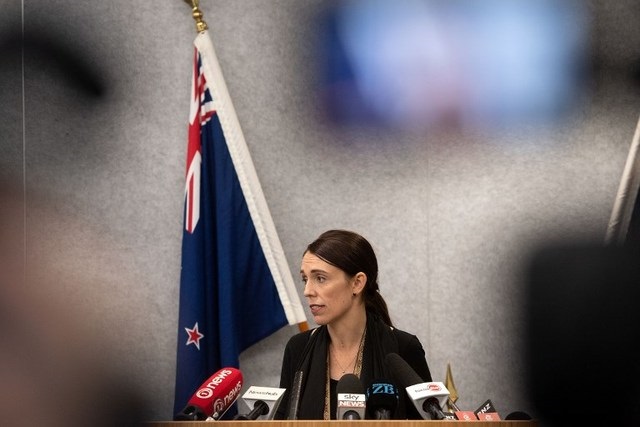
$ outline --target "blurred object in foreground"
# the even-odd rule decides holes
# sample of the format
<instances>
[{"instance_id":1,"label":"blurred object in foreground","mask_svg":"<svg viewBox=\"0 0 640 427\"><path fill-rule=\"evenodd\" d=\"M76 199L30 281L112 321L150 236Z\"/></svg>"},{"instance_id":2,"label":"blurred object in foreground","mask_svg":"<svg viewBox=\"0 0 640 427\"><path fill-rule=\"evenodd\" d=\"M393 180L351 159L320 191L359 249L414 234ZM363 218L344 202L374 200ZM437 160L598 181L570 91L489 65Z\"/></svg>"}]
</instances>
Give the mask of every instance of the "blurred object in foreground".
<instances>
[{"instance_id":1,"label":"blurred object in foreground","mask_svg":"<svg viewBox=\"0 0 640 427\"><path fill-rule=\"evenodd\" d=\"M527 350L529 392L540 419L547 425L567 425L586 417L596 423L621 426L640 426L640 350L637 344L640 339L640 258L638 250L619 246L605 247L595 244L552 244L536 252L528 268L526 311L528 323Z\"/></svg>"},{"instance_id":2,"label":"blurred object in foreground","mask_svg":"<svg viewBox=\"0 0 640 427\"><path fill-rule=\"evenodd\" d=\"M582 3L576 1L524 0L515 2L506 0L396 1L365 0L356 2L335 2L321 18L318 58L321 77L319 99L326 114L333 123L364 124L407 129L438 127L500 126L559 120L581 96L587 70L588 20Z\"/></svg>"},{"instance_id":3,"label":"blurred object in foreground","mask_svg":"<svg viewBox=\"0 0 640 427\"><path fill-rule=\"evenodd\" d=\"M94 326L105 319L86 316L81 307L74 304L73 293L92 292L91 282L79 279L77 275L64 277L49 268L45 262L26 262L27 255L30 251L24 230L26 218L23 192L17 184L0 180L0 342L0 404L1 424L14 427L31 426L61 427L90 426L108 427L141 425L148 403L124 367L116 366L113 356L114 349L104 333ZM48 255L54 260L62 260L62 252Z\"/></svg>"},{"instance_id":4,"label":"blurred object in foreground","mask_svg":"<svg viewBox=\"0 0 640 427\"><path fill-rule=\"evenodd\" d=\"M634 134L621 179L611 215L605 236L605 243L632 246L640 246L640 197L638 197L640 190L640 120L639 120Z\"/></svg>"}]
</instances>

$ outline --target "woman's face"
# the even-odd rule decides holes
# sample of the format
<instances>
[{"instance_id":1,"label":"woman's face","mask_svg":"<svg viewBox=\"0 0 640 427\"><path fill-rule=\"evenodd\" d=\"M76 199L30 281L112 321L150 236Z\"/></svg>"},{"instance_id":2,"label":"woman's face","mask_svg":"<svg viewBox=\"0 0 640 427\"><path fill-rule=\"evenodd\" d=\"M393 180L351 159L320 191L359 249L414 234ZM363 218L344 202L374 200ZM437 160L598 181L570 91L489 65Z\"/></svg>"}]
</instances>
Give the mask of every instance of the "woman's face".
<instances>
[{"instance_id":1,"label":"woman's face","mask_svg":"<svg viewBox=\"0 0 640 427\"><path fill-rule=\"evenodd\" d=\"M353 297L355 281L349 278L344 271L324 261L312 253L306 252L302 259L300 272L302 280L305 285L304 290L304 295L307 299L314 321L319 325L326 325L340 319L353 307L355 299Z\"/></svg>"}]
</instances>

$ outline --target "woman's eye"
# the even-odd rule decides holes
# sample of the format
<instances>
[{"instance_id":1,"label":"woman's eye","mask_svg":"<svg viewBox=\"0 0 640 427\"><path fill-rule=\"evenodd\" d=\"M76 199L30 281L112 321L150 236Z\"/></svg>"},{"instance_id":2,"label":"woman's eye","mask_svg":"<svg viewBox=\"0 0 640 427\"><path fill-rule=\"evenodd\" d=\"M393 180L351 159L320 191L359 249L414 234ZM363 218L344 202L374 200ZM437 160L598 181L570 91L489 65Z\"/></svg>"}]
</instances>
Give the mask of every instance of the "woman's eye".
<instances>
[{"instance_id":1,"label":"woman's eye","mask_svg":"<svg viewBox=\"0 0 640 427\"><path fill-rule=\"evenodd\" d=\"M316 281L319 283L323 283L326 279L325 277L321 276L317 276Z\"/></svg>"}]
</instances>

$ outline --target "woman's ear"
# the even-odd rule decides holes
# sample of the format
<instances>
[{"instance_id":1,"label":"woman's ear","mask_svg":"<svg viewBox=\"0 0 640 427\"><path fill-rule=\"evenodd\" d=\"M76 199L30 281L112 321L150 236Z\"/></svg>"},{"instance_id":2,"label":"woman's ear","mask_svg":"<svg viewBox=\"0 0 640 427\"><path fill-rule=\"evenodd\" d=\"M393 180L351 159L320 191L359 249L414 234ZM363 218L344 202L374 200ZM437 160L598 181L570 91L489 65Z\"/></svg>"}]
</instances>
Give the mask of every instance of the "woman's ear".
<instances>
[{"instance_id":1,"label":"woman's ear","mask_svg":"<svg viewBox=\"0 0 640 427\"><path fill-rule=\"evenodd\" d=\"M365 273L361 272L357 272L353 277L352 288L352 292L354 296L363 292L367 281L367 277Z\"/></svg>"}]
</instances>

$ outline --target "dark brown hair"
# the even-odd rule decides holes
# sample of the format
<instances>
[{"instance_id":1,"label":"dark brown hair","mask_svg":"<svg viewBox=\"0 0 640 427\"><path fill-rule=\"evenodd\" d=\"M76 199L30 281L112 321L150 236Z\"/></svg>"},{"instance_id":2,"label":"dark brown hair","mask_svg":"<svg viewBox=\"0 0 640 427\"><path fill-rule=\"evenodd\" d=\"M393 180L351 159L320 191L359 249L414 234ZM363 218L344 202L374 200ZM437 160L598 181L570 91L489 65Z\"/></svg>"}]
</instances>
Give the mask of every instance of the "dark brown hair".
<instances>
[{"instance_id":1,"label":"dark brown hair","mask_svg":"<svg viewBox=\"0 0 640 427\"><path fill-rule=\"evenodd\" d=\"M323 233L307 247L305 253L309 252L317 256L326 262L341 269L351 278L361 271L366 275L367 279L363 292L363 297L365 304L365 309L379 316L387 325L392 326L387 305L379 292L378 277L378 265L375 253L369 242L362 236L354 232L346 230L330 230Z\"/></svg>"}]
</instances>

